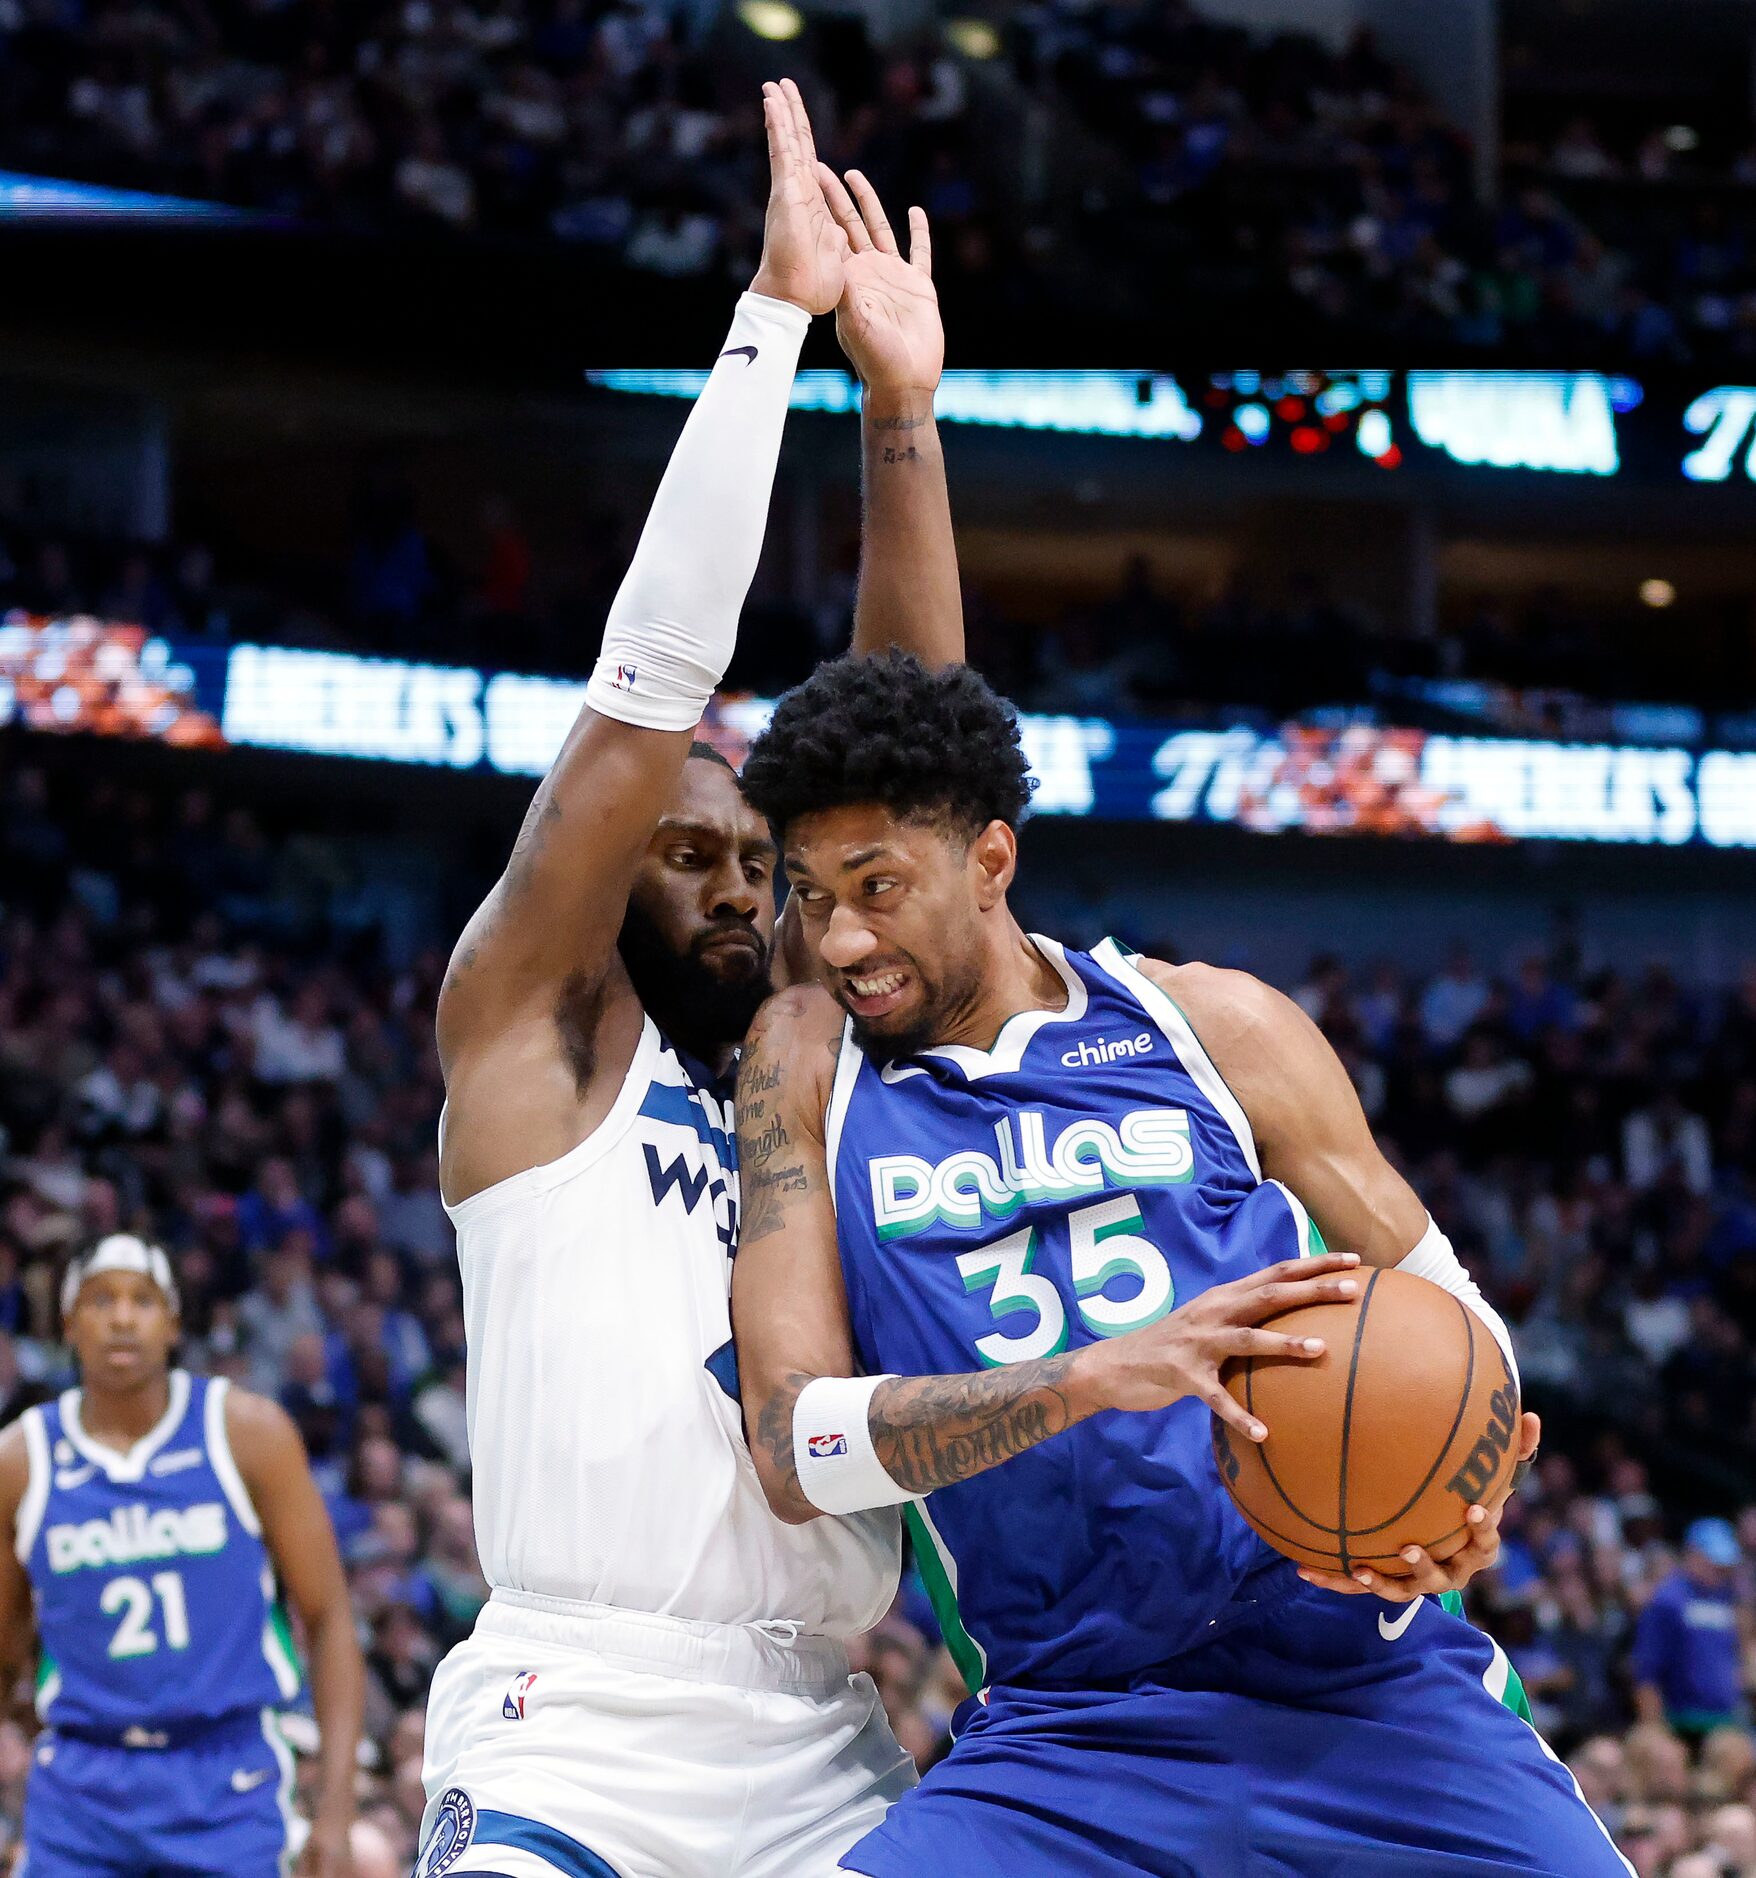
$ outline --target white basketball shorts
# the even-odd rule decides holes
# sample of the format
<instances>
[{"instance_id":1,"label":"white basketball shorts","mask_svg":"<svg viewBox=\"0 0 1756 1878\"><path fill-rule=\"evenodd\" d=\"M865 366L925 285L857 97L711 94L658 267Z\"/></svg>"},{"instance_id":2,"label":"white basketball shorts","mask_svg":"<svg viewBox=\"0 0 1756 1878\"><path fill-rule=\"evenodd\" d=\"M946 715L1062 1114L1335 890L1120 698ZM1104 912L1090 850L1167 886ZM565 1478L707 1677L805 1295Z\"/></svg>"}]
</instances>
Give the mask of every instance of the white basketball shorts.
<instances>
[{"instance_id":1,"label":"white basketball shorts","mask_svg":"<svg viewBox=\"0 0 1756 1878\"><path fill-rule=\"evenodd\" d=\"M787 1637L788 1625L720 1627L496 1590L469 1639L447 1655L434 1676L427 1715L424 1778L428 1799L415 1878L808 1878L830 1878L842 1856L916 1780L913 1765L894 1739L871 1679L850 1675L843 1647L827 1638Z\"/></svg>"}]
</instances>

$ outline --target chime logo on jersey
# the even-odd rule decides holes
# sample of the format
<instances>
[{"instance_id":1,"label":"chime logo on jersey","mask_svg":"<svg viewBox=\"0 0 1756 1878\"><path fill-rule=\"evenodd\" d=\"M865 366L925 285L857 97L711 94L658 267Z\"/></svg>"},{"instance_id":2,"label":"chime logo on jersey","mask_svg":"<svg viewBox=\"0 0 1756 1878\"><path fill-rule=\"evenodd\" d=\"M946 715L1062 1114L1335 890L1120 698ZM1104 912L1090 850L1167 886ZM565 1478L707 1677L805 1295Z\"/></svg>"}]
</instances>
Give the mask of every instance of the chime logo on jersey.
<instances>
[{"instance_id":1,"label":"chime logo on jersey","mask_svg":"<svg viewBox=\"0 0 1756 1878\"><path fill-rule=\"evenodd\" d=\"M49 1569L56 1574L184 1556L207 1556L223 1550L227 1541L227 1520L223 1503L205 1502L182 1508L152 1509L141 1503L115 1509L107 1518L50 1526L45 1535Z\"/></svg>"},{"instance_id":2,"label":"chime logo on jersey","mask_svg":"<svg viewBox=\"0 0 1756 1878\"><path fill-rule=\"evenodd\" d=\"M847 1437L842 1433L827 1435L814 1435L807 1438L807 1448L811 1458L824 1459L845 1455L848 1451Z\"/></svg>"},{"instance_id":3,"label":"chime logo on jersey","mask_svg":"<svg viewBox=\"0 0 1756 1878\"><path fill-rule=\"evenodd\" d=\"M537 1672L521 1672L513 1681L503 1700L502 1713L504 1718L510 1720L522 1720L525 1716L527 1699L537 1679Z\"/></svg>"},{"instance_id":4,"label":"chime logo on jersey","mask_svg":"<svg viewBox=\"0 0 1756 1878\"><path fill-rule=\"evenodd\" d=\"M1070 1069L1104 1066L1119 1060L1151 1055L1155 1047L1152 1032L1143 1030L1138 1035L1092 1041L1084 1039L1060 1057L1062 1065Z\"/></svg>"},{"instance_id":5,"label":"chime logo on jersey","mask_svg":"<svg viewBox=\"0 0 1756 1878\"><path fill-rule=\"evenodd\" d=\"M956 1152L935 1164L907 1154L874 1157L869 1165L875 1220L880 1241L906 1236L940 1224L961 1231L1011 1217L1021 1205L1104 1190L1188 1182L1195 1166L1186 1110L1146 1108L1122 1116L1116 1128L1096 1117L1080 1117L1067 1125L1049 1148L1044 1114L1028 1109L995 1122L998 1156L975 1150Z\"/></svg>"}]
</instances>

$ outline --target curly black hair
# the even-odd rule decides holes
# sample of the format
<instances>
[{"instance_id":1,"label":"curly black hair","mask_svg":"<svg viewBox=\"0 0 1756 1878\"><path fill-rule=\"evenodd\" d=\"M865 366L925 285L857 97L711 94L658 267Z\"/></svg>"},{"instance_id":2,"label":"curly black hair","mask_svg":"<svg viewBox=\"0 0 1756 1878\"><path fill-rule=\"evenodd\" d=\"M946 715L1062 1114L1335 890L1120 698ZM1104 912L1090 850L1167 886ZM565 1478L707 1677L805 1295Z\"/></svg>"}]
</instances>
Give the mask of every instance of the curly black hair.
<instances>
[{"instance_id":1,"label":"curly black hair","mask_svg":"<svg viewBox=\"0 0 1756 1878\"><path fill-rule=\"evenodd\" d=\"M996 819L1018 828L1035 785L1021 748L1015 710L967 664L930 670L912 655L893 650L873 655L847 655L820 665L812 676L780 698L770 725L752 745L741 776L746 797L780 831L806 813L860 803L880 803L898 817L944 821L972 835Z\"/></svg>"}]
</instances>

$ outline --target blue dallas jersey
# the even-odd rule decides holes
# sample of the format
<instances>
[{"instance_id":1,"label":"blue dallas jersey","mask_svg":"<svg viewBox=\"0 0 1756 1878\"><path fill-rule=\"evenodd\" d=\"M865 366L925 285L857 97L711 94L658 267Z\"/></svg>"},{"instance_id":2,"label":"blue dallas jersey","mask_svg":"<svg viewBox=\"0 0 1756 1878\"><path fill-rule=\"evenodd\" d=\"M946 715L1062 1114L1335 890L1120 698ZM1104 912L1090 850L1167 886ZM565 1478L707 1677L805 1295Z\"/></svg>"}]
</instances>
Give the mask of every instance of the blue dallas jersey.
<instances>
[{"instance_id":1,"label":"blue dallas jersey","mask_svg":"<svg viewBox=\"0 0 1756 1878\"><path fill-rule=\"evenodd\" d=\"M938 1374L1035 1359L1145 1326L1208 1289L1321 1247L1297 1199L1261 1176L1249 1124L1180 1012L1112 940L1085 955L1035 940L1067 984L1066 1009L1013 1016L990 1051L949 1045L880 1067L845 1036L826 1130L841 1259L858 1356L867 1373ZM1239 1517L1216 1476L1206 1406L1188 1399L1156 1413L1106 1412L907 1511L920 1563L954 1654L969 1682L1069 1688L1115 1685L1212 1636L1216 1620L1296 1578ZM1248 1579L1274 1573L1238 1598Z\"/></svg>"},{"instance_id":2,"label":"blue dallas jersey","mask_svg":"<svg viewBox=\"0 0 1756 1878\"><path fill-rule=\"evenodd\" d=\"M71 1391L24 1417L31 1480L17 1518L17 1551L32 1584L40 1652L38 1712L55 1730L130 1745L160 1745L225 1716L282 1706L298 1693L300 1675L275 1597L272 1569L257 1516L230 1450L225 1427L226 1384L174 1370L166 1415L127 1455L92 1442L79 1423L79 1391Z\"/></svg>"}]
</instances>

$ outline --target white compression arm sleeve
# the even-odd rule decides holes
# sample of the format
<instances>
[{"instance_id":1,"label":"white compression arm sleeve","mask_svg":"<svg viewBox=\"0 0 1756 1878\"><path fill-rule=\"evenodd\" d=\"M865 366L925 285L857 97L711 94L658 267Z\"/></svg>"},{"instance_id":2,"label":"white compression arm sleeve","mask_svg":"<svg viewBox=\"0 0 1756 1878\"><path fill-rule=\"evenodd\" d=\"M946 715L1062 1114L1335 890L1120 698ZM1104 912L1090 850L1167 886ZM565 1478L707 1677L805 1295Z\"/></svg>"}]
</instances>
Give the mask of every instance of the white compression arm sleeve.
<instances>
[{"instance_id":1,"label":"white compression arm sleeve","mask_svg":"<svg viewBox=\"0 0 1756 1878\"><path fill-rule=\"evenodd\" d=\"M925 1498L901 1488L888 1474L876 1452L869 1428L869 1404L879 1385L893 1377L815 1378L799 1393L794 1406L793 1453L800 1490L808 1501L824 1513L846 1515Z\"/></svg>"},{"instance_id":2,"label":"white compression arm sleeve","mask_svg":"<svg viewBox=\"0 0 1756 1878\"><path fill-rule=\"evenodd\" d=\"M1488 1327L1504 1352L1515 1381L1519 1380L1518 1368L1508 1327L1461 1263L1448 1239L1429 1216L1428 1227L1421 1239L1396 1268L1434 1283L1456 1297Z\"/></svg>"},{"instance_id":3,"label":"white compression arm sleeve","mask_svg":"<svg viewBox=\"0 0 1756 1878\"><path fill-rule=\"evenodd\" d=\"M657 731L692 730L731 660L740 615L760 554L791 386L810 316L796 305L748 292L741 297L724 347L678 439L629 569L609 612L600 656L587 690L587 703L600 714Z\"/></svg>"}]
</instances>

